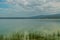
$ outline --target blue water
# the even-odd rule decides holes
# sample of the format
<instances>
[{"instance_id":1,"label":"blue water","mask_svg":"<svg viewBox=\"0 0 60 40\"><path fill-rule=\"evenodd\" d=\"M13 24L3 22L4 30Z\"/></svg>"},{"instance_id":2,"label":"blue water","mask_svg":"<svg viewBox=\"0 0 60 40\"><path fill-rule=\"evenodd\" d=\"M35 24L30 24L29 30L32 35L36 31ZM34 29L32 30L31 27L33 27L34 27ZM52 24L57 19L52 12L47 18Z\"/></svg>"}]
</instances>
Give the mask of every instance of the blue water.
<instances>
[{"instance_id":1,"label":"blue water","mask_svg":"<svg viewBox=\"0 0 60 40\"><path fill-rule=\"evenodd\" d=\"M0 19L0 34L5 34L14 32L25 31L38 31L51 32L55 32L59 30L60 28L60 19Z\"/></svg>"}]
</instances>

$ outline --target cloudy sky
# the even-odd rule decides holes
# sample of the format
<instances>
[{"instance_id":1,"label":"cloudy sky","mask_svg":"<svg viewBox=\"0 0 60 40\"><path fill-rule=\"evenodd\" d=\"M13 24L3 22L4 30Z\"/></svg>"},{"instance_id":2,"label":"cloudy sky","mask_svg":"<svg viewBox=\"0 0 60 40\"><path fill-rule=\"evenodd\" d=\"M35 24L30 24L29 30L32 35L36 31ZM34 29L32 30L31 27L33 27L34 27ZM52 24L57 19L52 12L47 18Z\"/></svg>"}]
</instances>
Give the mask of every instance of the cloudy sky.
<instances>
[{"instance_id":1,"label":"cloudy sky","mask_svg":"<svg viewBox=\"0 0 60 40\"><path fill-rule=\"evenodd\" d=\"M60 0L0 0L0 17L25 17L39 15L44 15L55 14L59 14L60 12Z\"/></svg>"}]
</instances>

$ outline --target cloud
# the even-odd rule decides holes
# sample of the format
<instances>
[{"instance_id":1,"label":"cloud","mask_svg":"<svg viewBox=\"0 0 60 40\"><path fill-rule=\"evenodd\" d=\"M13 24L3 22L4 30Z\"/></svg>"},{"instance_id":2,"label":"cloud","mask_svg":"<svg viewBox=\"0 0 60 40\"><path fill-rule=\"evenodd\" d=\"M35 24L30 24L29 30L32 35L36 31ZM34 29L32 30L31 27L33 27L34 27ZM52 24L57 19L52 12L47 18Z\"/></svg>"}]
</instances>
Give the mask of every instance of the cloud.
<instances>
[{"instance_id":1,"label":"cloud","mask_svg":"<svg viewBox=\"0 0 60 40\"><path fill-rule=\"evenodd\" d=\"M10 7L2 10L3 11L4 11L8 14L10 15L10 13L13 17L13 15L17 16L15 15L19 16L18 15L22 16L20 15L25 16L37 15L48 14L53 14L60 13L60 1L58 0L6 0L6 2L9 6L10 4ZM0 10L1 10L1 9L0 8ZM7 9L9 10L6 10ZM0 13L1 13L1 12L0 11ZM3 13L3 12L2 11L2 13Z\"/></svg>"},{"instance_id":2,"label":"cloud","mask_svg":"<svg viewBox=\"0 0 60 40\"><path fill-rule=\"evenodd\" d=\"M45 12L54 13L54 14L59 12L60 10L60 2L50 2L45 4L44 4L41 6L39 6L42 11Z\"/></svg>"}]
</instances>

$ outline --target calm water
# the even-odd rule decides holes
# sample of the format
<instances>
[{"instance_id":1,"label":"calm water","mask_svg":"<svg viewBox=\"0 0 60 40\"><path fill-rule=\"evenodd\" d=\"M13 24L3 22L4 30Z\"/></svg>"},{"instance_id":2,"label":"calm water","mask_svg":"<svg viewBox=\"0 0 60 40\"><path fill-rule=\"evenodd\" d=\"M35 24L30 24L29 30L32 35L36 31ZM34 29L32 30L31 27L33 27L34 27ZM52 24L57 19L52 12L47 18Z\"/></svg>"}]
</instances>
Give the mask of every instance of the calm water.
<instances>
[{"instance_id":1,"label":"calm water","mask_svg":"<svg viewBox=\"0 0 60 40\"><path fill-rule=\"evenodd\" d=\"M4 34L13 32L20 31L39 31L50 32L54 32L60 29L60 19L0 19L0 34Z\"/></svg>"}]
</instances>

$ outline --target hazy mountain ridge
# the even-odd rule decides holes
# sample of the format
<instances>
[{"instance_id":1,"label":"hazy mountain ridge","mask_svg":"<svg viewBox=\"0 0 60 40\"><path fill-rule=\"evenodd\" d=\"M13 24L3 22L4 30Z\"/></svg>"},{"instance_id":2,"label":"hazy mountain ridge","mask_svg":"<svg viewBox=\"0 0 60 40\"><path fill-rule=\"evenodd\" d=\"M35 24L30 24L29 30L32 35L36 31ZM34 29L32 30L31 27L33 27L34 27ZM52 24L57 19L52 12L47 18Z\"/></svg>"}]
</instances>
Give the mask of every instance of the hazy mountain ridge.
<instances>
[{"instance_id":1,"label":"hazy mountain ridge","mask_svg":"<svg viewBox=\"0 0 60 40\"><path fill-rule=\"evenodd\" d=\"M55 14L51 15L46 15L34 16L39 19L39 18L42 19L60 19L60 14Z\"/></svg>"},{"instance_id":2,"label":"hazy mountain ridge","mask_svg":"<svg viewBox=\"0 0 60 40\"><path fill-rule=\"evenodd\" d=\"M41 15L29 17L0 17L0 19L60 19L60 14L54 14L52 15Z\"/></svg>"}]
</instances>

